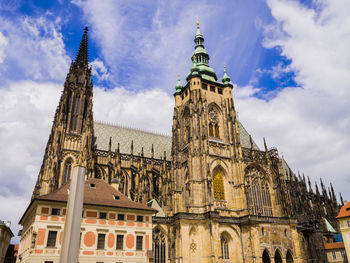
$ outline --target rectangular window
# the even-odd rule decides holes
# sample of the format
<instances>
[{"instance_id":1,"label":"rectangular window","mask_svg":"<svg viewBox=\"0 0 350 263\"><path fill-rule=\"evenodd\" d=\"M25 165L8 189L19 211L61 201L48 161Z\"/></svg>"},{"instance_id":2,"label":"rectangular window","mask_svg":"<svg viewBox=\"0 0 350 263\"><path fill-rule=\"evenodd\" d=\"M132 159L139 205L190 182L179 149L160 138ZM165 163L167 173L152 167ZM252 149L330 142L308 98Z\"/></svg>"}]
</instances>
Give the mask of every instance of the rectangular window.
<instances>
[{"instance_id":1,"label":"rectangular window","mask_svg":"<svg viewBox=\"0 0 350 263\"><path fill-rule=\"evenodd\" d=\"M143 222L143 216L137 216L137 222Z\"/></svg>"},{"instance_id":2,"label":"rectangular window","mask_svg":"<svg viewBox=\"0 0 350 263\"><path fill-rule=\"evenodd\" d=\"M60 215L60 209L58 208L52 208L51 216L52 215Z\"/></svg>"},{"instance_id":3,"label":"rectangular window","mask_svg":"<svg viewBox=\"0 0 350 263\"><path fill-rule=\"evenodd\" d=\"M207 84L202 84L202 89L207 90Z\"/></svg>"},{"instance_id":4,"label":"rectangular window","mask_svg":"<svg viewBox=\"0 0 350 263\"><path fill-rule=\"evenodd\" d=\"M184 99L184 94L181 95L182 99Z\"/></svg>"},{"instance_id":5,"label":"rectangular window","mask_svg":"<svg viewBox=\"0 0 350 263\"><path fill-rule=\"evenodd\" d=\"M123 214L118 214L118 215L117 219L120 220L125 220L125 215Z\"/></svg>"},{"instance_id":6,"label":"rectangular window","mask_svg":"<svg viewBox=\"0 0 350 263\"><path fill-rule=\"evenodd\" d=\"M99 218L102 219L106 219L107 217L107 213L105 212L100 212L99 214Z\"/></svg>"},{"instance_id":7,"label":"rectangular window","mask_svg":"<svg viewBox=\"0 0 350 263\"><path fill-rule=\"evenodd\" d=\"M339 251L341 252L341 255L342 259L345 259L345 251L343 250Z\"/></svg>"},{"instance_id":8,"label":"rectangular window","mask_svg":"<svg viewBox=\"0 0 350 263\"><path fill-rule=\"evenodd\" d=\"M119 250L123 250L123 243L124 235L117 235L116 242L116 249Z\"/></svg>"},{"instance_id":9,"label":"rectangular window","mask_svg":"<svg viewBox=\"0 0 350 263\"><path fill-rule=\"evenodd\" d=\"M56 243L57 231L49 231L47 241L47 247L55 247L56 245Z\"/></svg>"},{"instance_id":10,"label":"rectangular window","mask_svg":"<svg viewBox=\"0 0 350 263\"><path fill-rule=\"evenodd\" d=\"M222 88L218 88L218 92L219 94L223 94Z\"/></svg>"},{"instance_id":11,"label":"rectangular window","mask_svg":"<svg viewBox=\"0 0 350 263\"><path fill-rule=\"evenodd\" d=\"M105 247L105 234L100 234L99 232L98 236L97 249L104 249Z\"/></svg>"},{"instance_id":12,"label":"rectangular window","mask_svg":"<svg viewBox=\"0 0 350 263\"><path fill-rule=\"evenodd\" d=\"M186 89L185 94L186 97L188 95L188 91Z\"/></svg>"},{"instance_id":13,"label":"rectangular window","mask_svg":"<svg viewBox=\"0 0 350 263\"><path fill-rule=\"evenodd\" d=\"M336 259L336 252L334 251L332 251L332 255L333 259Z\"/></svg>"},{"instance_id":14,"label":"rectangular window","mask_svg":"<svg viewBox=\"0 0 350 263\"><path fill-rule=\"evenodd\" d=\"M137 236L136 239L136 250L142 250L143 248L143 236Z\"/></svg>"},{"instance_id":15,"label":"rectangular window","mask_svg":"<svg viewBox=\"0 0 350 263\"><path fill-rule=\"evenodd\" d=\"M210 90L211 92L215 92L216 90L214 86L210 86Z\"/></svg>"},{"instance_id":16,"label":"rectangular window","mask_svg":"<svg viewBox=\"0 0 350 263\"><path fill-rule=\"evenodd\" d=\"M350 227L350 221L347 221L347 227Z\"/></svg>"}]
</instances>

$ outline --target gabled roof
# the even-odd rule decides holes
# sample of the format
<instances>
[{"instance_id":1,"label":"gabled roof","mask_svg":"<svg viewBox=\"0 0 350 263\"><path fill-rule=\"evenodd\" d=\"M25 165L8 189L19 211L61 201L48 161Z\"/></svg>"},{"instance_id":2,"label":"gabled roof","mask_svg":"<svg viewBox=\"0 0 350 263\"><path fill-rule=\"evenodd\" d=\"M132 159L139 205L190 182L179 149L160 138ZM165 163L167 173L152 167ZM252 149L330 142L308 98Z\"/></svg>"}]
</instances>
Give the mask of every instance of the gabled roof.
<instances>
[{"instance_id":1,"label":"gabled roof","mask_svg":"<svg viewBox=\"0 0 350 263\"><path fill-rule=\"evenodd\" d=\"M141 148L144 147L144 156L151 158L152 143L154 148L154 158L160 159L164 154L164 150L169 160L171 155L172 137L167 135L159 134L121 126L101 123L102 122L94 122L94 132L96 149L101 150L108 151L110 138L112 139L112 145L111 150L115 151L119 142L120 152L126 154L130 153L131 149L131 143L133 140L133 154L136 155L141 153ZM240 142L242 147L247 148L251 148L250 135L239 121ZM260 150L254 141L253 140L253 149Z\"/></svg>"},{"instance_id":2,"label":"gabled roof","mask_svg":"<svg viewBox=\"0 0 350 263\"><path fill-rule=\"evenodd\" d=\"M326 225L328 233L329 232L333 233L337 233L337 232L329 222L326 218L324 218Z\"/></svg>"},{"instance_id":3,"label":"gabled roof","mask_svg":"<svg viewBox=\"0 0 350 263\"><path fill-rule=\"evenodd\" d=\"M345 248L344 243L345 242L336 242L332 243L325 243L324 245L326 250L338 249Z\"/></svg>"},{"instance_id":4,"label":"gabled roof","mask_svg":"<svg viewBox=\"0 0 350 263\"><path fill-rule=\"evenodd\" d=\"M131 200L102 179L89 179L84 182L84 205L90 205L105 206L119 208L123 208L136 209L150 211L156 211L146 205L135 202ZM67 202L68 198L68 190L70 186L70 181L55 191L46 195L43 195L36 198L38 200Z\"/></svg>"},{"instance_id":5,"label":"gabled roof","mask_svg":"<svg viewBox=\"0 0 350 263\"><path fill-rule=\"evenodd\" d=\"M342 206L339 213L337 217L339 220L339 218L350 217L350 202L348 202L343 206Z\"/></svg>"},{"instance_id":6,"label":"gabled roof","mask_svg":"<svg viewBox=\"0 0 350 263\"><path fill-rule=\"evenodd\" d=\"M165 217L165 214L163 210L159 204L155 199L151 199L153 200L148 201L147 205L158 211L155 216L158 217Z\"/></svg>"}]
</instances>

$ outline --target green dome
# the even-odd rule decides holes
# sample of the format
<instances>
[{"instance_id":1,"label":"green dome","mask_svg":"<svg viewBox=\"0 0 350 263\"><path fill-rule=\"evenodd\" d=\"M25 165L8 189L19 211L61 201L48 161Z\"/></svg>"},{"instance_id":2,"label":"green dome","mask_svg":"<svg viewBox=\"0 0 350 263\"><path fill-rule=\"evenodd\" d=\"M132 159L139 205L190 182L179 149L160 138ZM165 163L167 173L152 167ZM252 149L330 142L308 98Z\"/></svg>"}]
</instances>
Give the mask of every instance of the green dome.
<instances>
[{"instance_id":1,"label":"green dome","mask_svg":"<svg viewBox=\"0 0 350 263\"><path fill-rule=\"evenodd\" d=\"M226 65L224 68L224 74L222 78L222 82L225 84L229 84L231 80L229 76L227 75L226 70Z\"/></svg>"},{"instance_id":2,"label":"green dome","mask_svg":"<svg viewBox=\"0 0 350 263\"><path fill-rule=\"evenodd\" d=\"M178 78L178 81L175 87L176 93L180 93L183 88L182 84L181 83L180 78Z\"/></svg>"}]
</instances>

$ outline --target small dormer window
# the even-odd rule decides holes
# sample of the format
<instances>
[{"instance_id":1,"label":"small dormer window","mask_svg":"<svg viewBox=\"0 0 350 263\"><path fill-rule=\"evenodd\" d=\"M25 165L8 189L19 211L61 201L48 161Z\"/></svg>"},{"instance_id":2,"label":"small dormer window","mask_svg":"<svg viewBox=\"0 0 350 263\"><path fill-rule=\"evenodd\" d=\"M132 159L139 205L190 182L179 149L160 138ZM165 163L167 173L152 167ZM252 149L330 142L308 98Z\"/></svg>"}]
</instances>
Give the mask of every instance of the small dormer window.
<instances>
[{"instance_id":1,"label":"small dormer window","mask_svg":"<svg viewBox=\"0 0 350 263\"><path fill-rule=\"evenodd\" d=\"M97 186L93 183L91 183L89 184L90 188L91 188L95 189L96 187Z\"/></svg>"},{"instance_id":2,"label":"small dormer window","mask_svg":"<svg viewBox=\"0 0 350 263\"><path fill-rule=\"evenodd\" d=\"M120 197L115 195L113 195L114 200L120 200Z\"/></svg>"},{"instance_id":3,"label":"small dormer window","mask_svg":"<svg viewBox=\"0 0 350 263\"><path fill-rule=\"evenodd\" d=\"M219 94L223 94L222 88L218 88L218 92Z\"/></svg>"}]
</instances>

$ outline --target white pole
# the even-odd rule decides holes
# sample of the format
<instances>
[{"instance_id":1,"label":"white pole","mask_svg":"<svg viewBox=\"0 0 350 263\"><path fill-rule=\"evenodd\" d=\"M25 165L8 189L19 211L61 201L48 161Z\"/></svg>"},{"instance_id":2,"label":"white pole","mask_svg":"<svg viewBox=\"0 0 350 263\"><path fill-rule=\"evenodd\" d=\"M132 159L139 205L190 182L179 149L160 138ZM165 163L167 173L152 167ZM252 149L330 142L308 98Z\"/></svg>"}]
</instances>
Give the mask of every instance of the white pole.
<instances>
[{"instance_id":1,"label":"white pole","mask_svg":"<svg viewBox=\"0 0 350 263\"><path fill-rule=\"evenodd\" d=\"M80 238L81 220L83 204L84 192L84 180L85 176L86 168L79 165L73 168L71 183L68 195L67 211L64 228L62 245L61 249L60 258L60 263L77 263L78 259L80 243Z\"/></svg>"}]
</instances>

